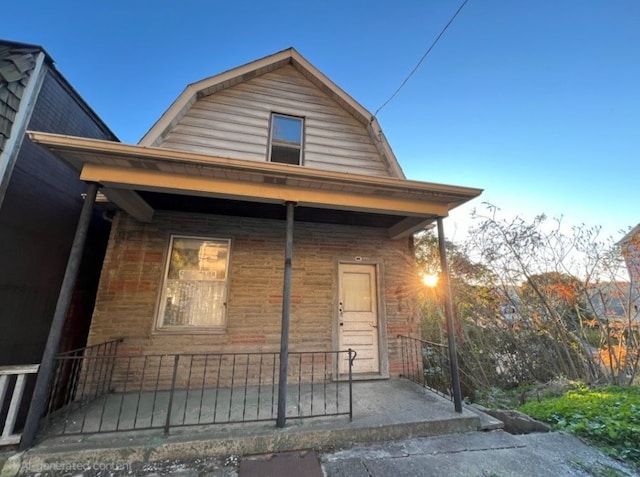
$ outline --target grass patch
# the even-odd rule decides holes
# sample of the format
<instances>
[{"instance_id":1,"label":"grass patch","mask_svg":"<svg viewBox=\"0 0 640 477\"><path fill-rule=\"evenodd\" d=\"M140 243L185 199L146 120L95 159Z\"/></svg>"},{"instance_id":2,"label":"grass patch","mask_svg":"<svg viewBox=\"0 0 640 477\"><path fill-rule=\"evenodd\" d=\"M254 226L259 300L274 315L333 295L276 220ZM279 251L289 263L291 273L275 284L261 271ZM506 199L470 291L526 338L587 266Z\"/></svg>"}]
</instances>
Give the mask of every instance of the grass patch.
<instances>
[{"instance_id":1,"label":"grass patch","mask_svg":"<svg viewBox=\"0 0 640 477\"><path fill-rule=\"evenodd\" d=\"M571 381L563 379L558 379L542 384L534 384L524 385L508 389L504 389L497 387L491 387L476 391L476 402L490 409L516 409L523 404L532 400L539 400L548 398L561 396L569 390L583 388L585 385L577 381Z\"/></svg>"},{"instance_id":2,"label":"grass patch","mask_svg":"<svg viewBox=\"0 0 640 477\"><path fill-rule=\"evenodd\" d=\"M581 437L602 449L605 453L630 463L640 469L640 387L626 387L608 386L600 388L582 388L569 391L560 397L551 398L529 402L518 409L534 418L547 422L557 429L562 429Z\"/></svg>"},{"instance_id":3,"label":"grass patch","mask_svg":"<svg viewBox=\"0 0 640 477\"><path fill-rule=\"evenodd\" d=\"M520 397L524 389L525 388L515 388L506 390L496 387L493 387L482 390L476 392L476 402L490 409L516 409L520 404Z\"/></svg>"}]
</instances>

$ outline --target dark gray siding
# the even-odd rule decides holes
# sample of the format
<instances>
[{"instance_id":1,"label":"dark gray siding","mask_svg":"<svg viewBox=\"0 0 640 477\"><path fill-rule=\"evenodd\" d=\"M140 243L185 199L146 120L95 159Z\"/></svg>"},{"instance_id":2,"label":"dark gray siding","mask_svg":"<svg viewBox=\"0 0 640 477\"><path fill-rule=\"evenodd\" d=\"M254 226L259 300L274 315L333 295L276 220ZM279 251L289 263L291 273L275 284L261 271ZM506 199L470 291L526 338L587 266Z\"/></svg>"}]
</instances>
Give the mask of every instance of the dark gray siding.
<instances>
[{"instance_id":1,"label":"dark gray siding","mask_svg":"<svg viewBox=\"0 0 640 477\"><path fill-rule=\"evenodd\" d=\"M81 195L86 188L75 173L46 151L24 138L0 214L0 364L26 364L39 362L45 343L82 203ZM55 72L50 70L47 74L35 105L28 129L101 139L116 139ZM95 285L90 272L80 279L79 287ZM85 309L81 304L76 309Z\"/></svg>"}]
</instances>

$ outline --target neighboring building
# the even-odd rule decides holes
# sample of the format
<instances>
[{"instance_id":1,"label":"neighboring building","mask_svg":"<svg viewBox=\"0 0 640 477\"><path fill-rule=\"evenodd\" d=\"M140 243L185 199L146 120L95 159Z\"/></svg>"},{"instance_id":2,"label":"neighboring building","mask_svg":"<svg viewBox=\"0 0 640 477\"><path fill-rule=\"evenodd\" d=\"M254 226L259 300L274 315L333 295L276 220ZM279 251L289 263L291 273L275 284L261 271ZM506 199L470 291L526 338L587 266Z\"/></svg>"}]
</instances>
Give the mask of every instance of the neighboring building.
<instances>
[{"instance_id":1,"label":"neighboring building","mask_svg":"<svg viewBox=\"0 0 640 477\"><path fill-rule=\"evenodd\" d=\"M631 282L640 287L640 224L636 225L630 232L623 237L619 243L620 248L628 269Z\"/></svg>"},{"instance_id":2,"label":"neighboring building","mask_svg":"<svg viewBox=\"0 0 640 477\"><path fill-rule=\"evenodd\" d=\"M39 46L0 40L0 365L40 363L82 204L82 194L86 187L76 173L43 148L35 146L25 135L26 129L114 141L118 140L57 70L51 57ZM63 347L84 346L105 244L108 233L108 223L97 219L93 224L85 254L86 259L75 293L75 298L67 325Z\"/></svg>"},{"instance_id":3,"label":"neighboring building","mask_svg":"<svg viewBox=\"0 0 640 477\"><path fill-rule=\"evenodd\" d=\"M630 282L616 281L618 282L602 282L592 285L587 289L588 311L593 313L601 320L605 319L627 323L629 319L637 321L640 319L640 314L638 311L638 298L637 287L634 288Z\"/></svg>"},{"instance_id":4,"label":"neighboring building","mask_svg":"<svg viewBox=\"0 0 640 477\"><path fill-rule=\"evenodd\" d=\"M619 243L620 248L628 270L630 282L631 298L631 315L635 315L635 319L640 321L640 223L627 234L623 238Z\"/></svg>"},{"instance_id":5,"label":"neighboring building","mask_svg":"<svg viewBox=\"0 0 640 477\"><path fill-rule=\"evenodd\" d=\"M418 336L420 318L415 295L420 284L413 261L412 234L482 192L476 189L407 180L373 116L291 48L188 86L137 145L35 133L30 136L77 170L82 180L100 183L105 196L122 209L114 217L88 339L90 345L124 337L118 353L133 354L275 351L280 348L283 307L290 307L290 351L354 349L358 352L353 371L361 378L383 378L400 374L402 366L397 334ZM285 291L285 240L293 239L291 292Z\"/></svg>"}]
</instances>

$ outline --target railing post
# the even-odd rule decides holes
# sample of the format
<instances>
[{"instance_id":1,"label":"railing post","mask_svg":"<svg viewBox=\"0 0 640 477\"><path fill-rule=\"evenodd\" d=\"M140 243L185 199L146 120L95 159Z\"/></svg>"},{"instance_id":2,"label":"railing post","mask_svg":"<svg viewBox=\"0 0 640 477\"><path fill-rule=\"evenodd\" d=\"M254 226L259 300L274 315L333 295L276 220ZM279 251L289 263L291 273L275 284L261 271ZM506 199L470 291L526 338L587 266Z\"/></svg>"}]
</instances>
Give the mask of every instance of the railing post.
<instances>
[{"instance_id":1,"label":"railing post","mask_svg":"<svg viewBox=\"0 0 640 477\"><path fill-rule=\"evenodd\" d=\"M25 381L25 374L18 374L17 376L15 385L7 416L2 435L3 440L9 437L13 432L17 415L18 408L23 394Z\"/></svg>"},{"instance_id":2,"label":"railing post","mask_svg":"<svg viewBox=\"0 0 640 477\"><path fill-rule=\"evenodd\" d=\"M349 369L349 408L349 418L351 422L353 417L353 413L352 384L352 370L353 362L356 356L356 352L350 348L348 349ZM353 352L353 357L351 356Z\"/></svg>"},{"instance_id":3,"label":"railing post","mask_svg":"<svg viewBox=\"0 0 640 477\"><path fill-rule=\"evenodd\" d=\"M46 406L46 401L53 369L54 359L57 353L66 317L71 303L73 291L82 256L98 188L97 183L90 183L87 188L86 194L80 215L72 245L64 276L46 344L44 350L24 428L22 439L20 443L20 450L25 450L33 444L40 422Z\"/></svg>"},{"instance_id":4,"label":"railing post","mask_svg":"<svg viewBox=\"0 0 640 477\"><path fill-rule=\"evenodd\" d=\"M164 433L166 436L169 432L171 417L172 406L177 376L177 372L179 361L179 355L175 354L174 357L174 362L172 380L167 410L167 415L165 424L164 429ZM186 401L185 404L186 407Z\"/></svg>"},{"instance_id":5,"label":"railing post","mask_svg":"<svg viewBox=\"0 0 640 477\"><path fill-rule=\"evenodd\" d=\"M399 377L406 377L406 376L408 372L408 368L406 352L406 343L402 335L398 335L398 338L400 342L400 347L402 363L402 373Z\"/></svg>"},{"instance_id":6,"label":"railing post","mask_svg":"<svg viewBox=\"0 0 640 477\"><path fill-rule=\"evenodd\" d=\"M287 375L288 365L289 334L291 295L292 262L293 240L294 208L295 202L286 202L286 228L285 251L284 276L283 283L283 298L282 313L280 359L279 378L277 415L276 425L280 428L284 427L286 420Z\"/></svg>"},{"instance_id":7,"label":"railing post","mask_svg":"<svg viewBox=\"0 0 640 477\"><path fill-rule=\"evenodd\" d=\"M20 438L20 434L13 434L20 404L22 400L27 375L36 373L38 369L38 365L33 365L19 366L14 366L0 367L0 409L3 407L7 389L9 388L10 377L15 375L16 379L11 396L10 402L4 423L1 427L2 431L0 435L0 445L15 444L19 442Z\"/></svg>"},{"instance_id":8,"label":"railing post","mask_svg":"<svg viewBox=\"0 0 640 477\"><path fill-rule=\"evenodd\" d=\"M111 357L110 360L110 365L109 376L107 386L107 393L112 392L112 387L113 375L115 371L116 356L118 351L119 345L123 340L123 338L119 338L119 339L115 341L111 341L109 347L109 353Z\"/></svg>"},{"instance_id":9,"label":"railing post","mask_svg":"<svg viewBox=\"0 0 640 477\"><path fill-rule=\"evenodd\" d=\"M444 291L445 311L447 327L447 333L449 352L451 383L454 400L454 407L456 412L462 413L462 400L458 366L457 353L455 337L456 332L454 310L452 300L449 272L447 261L442 217L437 217L438 238L439 250L441 265L441 275L444 279Z\"/></svg>"}]
</instances>

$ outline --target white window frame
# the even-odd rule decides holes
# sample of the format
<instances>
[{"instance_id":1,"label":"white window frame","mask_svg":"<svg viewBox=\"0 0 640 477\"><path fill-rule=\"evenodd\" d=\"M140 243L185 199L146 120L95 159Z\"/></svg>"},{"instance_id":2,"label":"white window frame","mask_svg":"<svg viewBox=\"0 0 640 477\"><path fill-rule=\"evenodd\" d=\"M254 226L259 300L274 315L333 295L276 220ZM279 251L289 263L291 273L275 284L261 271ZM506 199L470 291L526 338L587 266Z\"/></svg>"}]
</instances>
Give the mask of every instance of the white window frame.
<instances>
[{"instance_id":1,"label":"white window frame","mask_svg":"<svg viewBox=\"0 0 640 477\"><path fill-rule=\"evenodd\" d=\"M270 119L269 132L269 137L268 160L275 163L282 164L296 165L303 166L304 148L305 124L305 119L302 117L273 112L272 111ZM278 117L300 121L300 132L299 145L293 146L285 142L281 142L273 137L274 132L275 120ZM273 145L294 150L298 150L298 164L291 164L286 162L272 161Z\"/></svg>"},{"instance_id":2,"label":"white window frame","mask_svg":"<svg viewBox=\"0 0 640 477\"><path fill-rule=\"evenodd\" d=\"M166 253L166 257L162 280L162 291L160 297L155 324L155 331L173 333L189 334L203 332L220 332L226 330L226 318L227 302L229 282L229 269L231 250L231 239L218 237L171 234ZM203 243L210 242L225 243L227 252L226 259L224 263L224 279L215 279L215 272L208 272L204 271L207 277L206 282L217 282L222 283L222 300L219 311L221 315L220 323L213 325L183 324L165 324L165 320L168 302L170 298L169 292L170 280L169 275L174 247L175 239L199 240ZM191 280L197 282L200 280Z\"/></svg>"}]
</instances>

